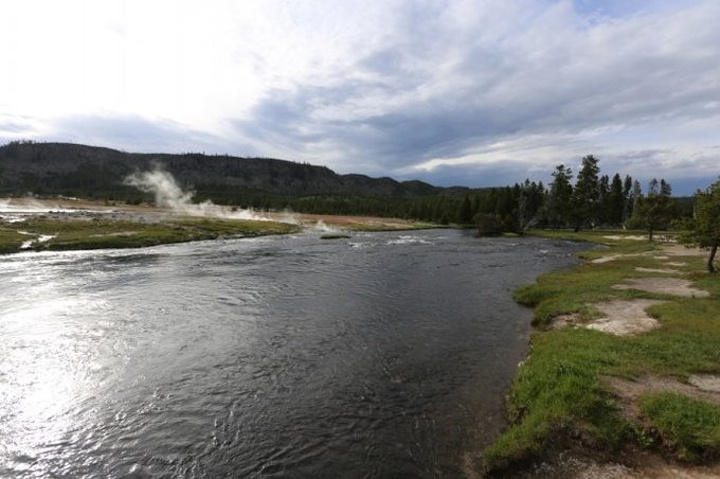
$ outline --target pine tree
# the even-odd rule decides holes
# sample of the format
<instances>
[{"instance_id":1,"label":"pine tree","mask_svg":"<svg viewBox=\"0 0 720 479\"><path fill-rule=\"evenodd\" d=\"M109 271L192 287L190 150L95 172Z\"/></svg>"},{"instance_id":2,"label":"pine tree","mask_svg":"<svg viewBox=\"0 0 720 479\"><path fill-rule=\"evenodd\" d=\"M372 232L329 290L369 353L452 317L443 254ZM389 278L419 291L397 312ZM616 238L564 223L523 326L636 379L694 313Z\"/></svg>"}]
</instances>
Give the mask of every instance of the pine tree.
<instances>
[{"instance_id":1,"label":"pine tree","mask_svg":"<svg viewBox=\"0 0 720 479\"><path fill-rule=\"evenodd\" d=\"M457 222L462 225L466 225L471 223L473 215L472 210L472 206L470 200L469 195L466 194L463 199L460 206L458 213Z\"/></svg>"},{"instance_id":2,"label":"pine tree","mask_svg":"<svg viewBox=\"0 0 720 479\"><path fill-rule=\"evenodd\" d=\"M623 195L625 202L622 221L624 222L630 218L632 214L633 199L632 198L633 181L630 175L626 175L623 184Z\"/></svg>"},{"instance_id":3,"label":"pine tree","mask_svg":"<svg viewBox=\"0 0 720 479\"><path fill-rule=\"evenodd\" d=\"M643 199L642 189L640 184L636 179L632 185L632 189L628 199L628 202L632 205L630 211L630 215L626 221L626 226L632 229L638 227L640 220L639 221L640 213L640 205Z\"/></svg>"},{"instance_id":4,"label":"pine tree","mask_svg":"<svg viewBox=\"0 0 720 479\"><path fill-rule=\"evenodd\" d=\"M540 220L540 215L544 200L544 188L541 183L539 185L527 179L522 185L515 185L513 192L517 202L517 220L518 232L522 233L527 229L536 225Z\"/></svg>"},{"instance_id":5,"label":"pine tree","mask_svg":"<svg viewBox=\"0 0 720 479\"><path fill-rule=\"evenodd\" d=\"M608 204L610 192L610 181L608 175L603 175L600 179L598 185L598 194L597 217L597 222L600 224L607 224L609 221L609 208Z\"/></svg>"},{"instance_id":6,"label":"pine tree","mask_svg":"<svg viewBox=\"0 0 720 479\"><path fill-rule=\"evenodd\" d=\"M556 166L555 170L552 174L553 178L547 200L547 217L549 226L556 228L564 226L570 221L571 202L573 189L571 182L573 177L571 169L562 164Z\"/></svg>"},{"instance_id":7,"label":"pine tree","mask_svg":"<svg viewBox=\"0 0 720 479\"><path fill-rule=\"evenodd\" d=\"M607 220L610 225L616 226L621 225L623 221L626 199L623 192L623 183L619 174L617 173L613 176L607 201L607 208L606 212Z\"/></svg>"},{"instance_id":8,"label":"pine tree","mask_svg":"<svg viewBox=\"0 0 720 479\"><path fill-rule=\"evenodd\" d=\"M653 235L656 230L666 226L669 222L672 216L674 205L673 201L671 197L672 191L671 186L663 179L659 182L654 178L649 182L647 195L639 201L638 211L636 216L649 234L649 241L653 241Z\"/></svg>"},{"instance_id":9,"label":"pine tree","mask_svg":"<svg viewBox=\"0 0 720 479\"><path fill-rule=\"evenodd\" d=\"M593 155L587 155L582 160L582 164L572 196L572 214L575 232L579 231L585 224L589 224L594 227L597 222L599 191L599 183L598 176L599 172L598 161Z\"/></svg>"}]
</instances>

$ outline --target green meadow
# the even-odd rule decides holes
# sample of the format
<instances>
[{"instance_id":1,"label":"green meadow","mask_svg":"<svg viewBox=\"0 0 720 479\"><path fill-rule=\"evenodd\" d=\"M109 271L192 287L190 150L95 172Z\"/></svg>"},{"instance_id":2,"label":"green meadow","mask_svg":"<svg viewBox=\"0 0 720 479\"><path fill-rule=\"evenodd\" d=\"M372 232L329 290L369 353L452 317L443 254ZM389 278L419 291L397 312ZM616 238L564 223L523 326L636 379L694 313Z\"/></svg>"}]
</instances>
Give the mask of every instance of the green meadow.
<instances>
[{"instance_id":1,"label":"green meadow","mask_svg":"<svg viewBox=\"0 0 720 479\"><path fill-rule=\"evenodd\" d=\"M27 249L32 251L55 250L68 250L145 247L164 244L223 238L231 238L278 234L283 234L297 231L297 227L283 223L261 221L188 217L170 218L157 222L149 222L103 219L57 219L40 216L16 223L0 222L0 253L12 253L21 251L21 246L28 241L33 241ZM40 241L44 235L52 237L45 241Z\"/></svg>"},{"instance_id":2,"label":"green meadow","mask_svg":"<svg viewBox=\"0 0 720 479\"><path fill-rule=\"evenodd\" d=\"M567 270L549 273L514 292L517 301L534 309L534 326L528 358L519 368L506 404L510 426L484 454L486 472L497 472L545 457L571 445L591 451L616 452L629 446L652 450L671 459L698 463L720 459L720 405L675 392L646 392L635 399L631 406L640 413L632 416L611 384L613 378L637 381L660 377L685 385L694 374L720 374L720 276L705 272L705 257L690 254L668 257L662 254L663 244L628 238L627 233L591 232L574 233L536 231L537 236L597 243L605 245L582 253L583 263ZM657 329L633 336L618 336L581 327L603 315L594 305L599 302L629 300L638 298L657 299L666 301L650 307L647 312L661 324ZM659 276L643 269L667 269L669 261L677 272L671 276L691 281L692 286L710 293L709 298L683 297L634 289L616 289L612 287L630 279ZM558 329L551 327L553 319L562 315L573 315L579 325ZM613 257L608 262L591 262L602 257Z\"/></svg>"}]
</instances>

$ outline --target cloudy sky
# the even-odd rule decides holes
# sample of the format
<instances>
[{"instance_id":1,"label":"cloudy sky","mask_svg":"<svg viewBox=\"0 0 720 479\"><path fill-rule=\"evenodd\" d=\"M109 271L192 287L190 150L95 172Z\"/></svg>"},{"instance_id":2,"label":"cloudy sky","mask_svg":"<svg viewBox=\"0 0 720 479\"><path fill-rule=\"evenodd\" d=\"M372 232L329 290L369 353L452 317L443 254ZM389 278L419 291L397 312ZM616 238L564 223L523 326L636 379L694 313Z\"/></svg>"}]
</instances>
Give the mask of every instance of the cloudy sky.
<instances>
[{"instance_id":1,"label":"cloudy sky","mask_svg":"<svg viewBox=\"0 0 720 479\"><path fill-rule=\"evenodd\" d=\"M625 172L643 180L655 176L669 178L677 193L690 193L720 176L720 3L716 0L558 0L196 0L3 0L0 4L0 143L16 139L77 142L141 152L198 152L283 158L328 166L338 172L421 179L440 185L492 186L530 179L547 180L554 166L562 162L576 169L582 155L595 154L604 173Z\"/></svg>"}]
</instances>

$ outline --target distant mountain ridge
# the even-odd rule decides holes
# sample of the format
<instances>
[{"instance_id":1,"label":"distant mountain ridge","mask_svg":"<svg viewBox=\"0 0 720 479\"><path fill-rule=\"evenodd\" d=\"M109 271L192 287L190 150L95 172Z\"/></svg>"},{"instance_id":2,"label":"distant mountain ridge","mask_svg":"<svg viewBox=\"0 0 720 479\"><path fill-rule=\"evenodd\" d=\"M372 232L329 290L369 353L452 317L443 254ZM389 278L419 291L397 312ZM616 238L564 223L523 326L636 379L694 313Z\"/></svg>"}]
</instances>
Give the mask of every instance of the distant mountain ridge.
<instances>
[{"instance_id":1,"label":"distant mountain ridge","mask_svg":"<svg viewBox=\"0 0 720 479\"><path fill-rule=\"evenodd\" d=\"M0 194L62 194L86 196L123 198L138 192L123 182L124 178L136 171L144 171L159 167L171 173L184 188L191 188L201 198L210 198L226 202L248 195L275 195L289 197L329 195L371 197L412 198L463 191L465 188L440 188L421 181L399 182L390 178L373 178L359 174L340 175L326 167L277 159L207 155L196 153L178 154L156 153L129 153L103 147L66 143L12 142L0 148Z\"/></svg>"}]
</instances>

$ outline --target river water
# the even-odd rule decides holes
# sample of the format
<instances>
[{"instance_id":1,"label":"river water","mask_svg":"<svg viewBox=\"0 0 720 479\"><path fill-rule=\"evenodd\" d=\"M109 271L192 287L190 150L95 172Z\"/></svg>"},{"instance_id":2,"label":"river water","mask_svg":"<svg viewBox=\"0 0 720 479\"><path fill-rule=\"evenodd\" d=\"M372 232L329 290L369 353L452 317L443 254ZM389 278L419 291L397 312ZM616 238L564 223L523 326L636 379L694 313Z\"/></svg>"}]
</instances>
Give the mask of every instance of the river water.
<instances>
[{"instance_id":1,"label":"river water","mask_svg":"<svg viewBox=\"0 0 720 479\"><path fill-rule=\"evenodd\" d=\"M313 234L170 245L138 250L17 254L0 259L0 477L462 477L468 460L503 429L502 402L517 365L526 352L531 312L512 302L511 291L541 273L572 264L577 245L538 239L479 239L453 229L418 232L354 234L351 239L325 240Z\"/></svg>"}]
</instances>

